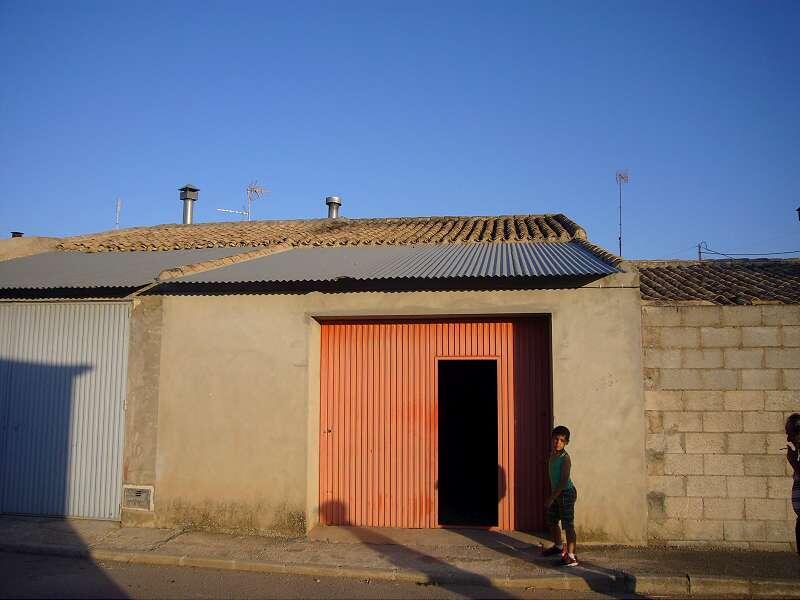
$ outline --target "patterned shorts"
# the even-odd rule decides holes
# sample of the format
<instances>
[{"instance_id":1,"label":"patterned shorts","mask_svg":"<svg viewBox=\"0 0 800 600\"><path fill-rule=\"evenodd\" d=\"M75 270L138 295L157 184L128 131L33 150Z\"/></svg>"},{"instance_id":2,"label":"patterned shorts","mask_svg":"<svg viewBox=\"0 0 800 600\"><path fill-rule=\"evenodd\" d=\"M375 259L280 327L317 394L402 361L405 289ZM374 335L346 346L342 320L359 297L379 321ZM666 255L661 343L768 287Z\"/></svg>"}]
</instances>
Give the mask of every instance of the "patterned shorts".
<instances>
[{"instance_id":1,"label":"patterned shorts","mask_svg":"<svg viewBox=\"0 0 800 600\"><path fill-rule=\"evenodd\" d=\"M796 479L793 481L793 485L791 493L791 500L792 506L796 514L800 519L800 479ZM797 551L800 552L800 547Z\"/></svg>"},{"instance_id":2,"label":"patterned shorts","mask_svg":"<svg viewBox=\"0 0 800 600\"><path fill-rule=\"evenodd\" d=\"M546 515L546 521L548 525L557 525L560 521L563 527L567 529L573 528L574 524L574 508L577 497L577 490L573 487L563 490L549 508Z\"/></svg>"}]
</instances>

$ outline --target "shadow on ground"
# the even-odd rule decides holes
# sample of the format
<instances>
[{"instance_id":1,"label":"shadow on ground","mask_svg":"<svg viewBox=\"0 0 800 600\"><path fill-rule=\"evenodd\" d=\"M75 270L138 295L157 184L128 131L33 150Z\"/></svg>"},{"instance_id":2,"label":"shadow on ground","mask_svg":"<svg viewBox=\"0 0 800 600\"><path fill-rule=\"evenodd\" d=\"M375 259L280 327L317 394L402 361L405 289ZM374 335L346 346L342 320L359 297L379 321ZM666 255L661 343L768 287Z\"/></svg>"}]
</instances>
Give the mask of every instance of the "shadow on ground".
<instances>
[{"instance_id":1,"label":"shadow on ground","mask_svg":"<svg viewBox=\"0 0 800 600\"><path fill-rule=\"evenodd\" d=\"M559 558L545 558L541 556L541 548L530 544L522 543L517 539L501 532L476 529L460 528L453 531L477 544L483 545L510 557L536 566L537 570L545 571L545 576L555 575L582 579L586 584L588 589L598 593L609 594L625 593L625 598L645 598L647 597L626 590L628 583L634 581L633 576L621 570L615 570L590 562L579 556L580 562L579 567L564 567L559 564Z\"/></svg>"},{"instance_id":2,"label":"shadow on ground","mask_svg":"<svg viewBox=\"0 0 800 600\"><path fill-rule=\"evenodd\" d=\"M591 563L582 561L580 566L572 568L561 567L557 561L540 557L540 548L499 532L467 528L454 528L449 530L465 538L472 545L487 548L513 559L514 573L499 573L489 576L468 570L425 552L421 548L407 545L398 546L397 540L383 535L374 528L351 527L348 531L362 543L367 544L400 570L422 573L430 583L455 592L462 593L464 584L488 588L495 598L515 598L514 592L497 586L496 581L510 575L512 579L544 577L576 578L585 581L585 589L612 596L623 594L628 598L646 598L641 595L625 591L626 584L634 579L628 574ZM321 507L322 515L336 515L346 527L348 509L339 502L329 502Z\"/></svg>"}]
</instances>

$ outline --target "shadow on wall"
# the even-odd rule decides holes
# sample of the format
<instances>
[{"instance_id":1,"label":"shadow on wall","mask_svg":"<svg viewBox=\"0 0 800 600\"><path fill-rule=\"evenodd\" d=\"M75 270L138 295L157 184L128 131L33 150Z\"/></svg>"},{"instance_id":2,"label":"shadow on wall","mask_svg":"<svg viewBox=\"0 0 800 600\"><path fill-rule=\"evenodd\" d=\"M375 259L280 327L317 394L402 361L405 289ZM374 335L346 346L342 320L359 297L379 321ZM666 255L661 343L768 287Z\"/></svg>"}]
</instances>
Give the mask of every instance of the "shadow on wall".
<instances>
[{"instance_id":1,"label":"shadow on wall","mask_svg":"<svg viewBox=\"0 0 800 600\"><path fill-rule=\"evenodd\" d=\"M88 365L63 366L0 360L0 444L2 460L0 464L0 509L3 513L60 516L68 515L71 444L71 428L73 409L73 386L75 378L92 369Z\"/></svg>"},{"instance_id":2,"label":"shadow on wall","mask_svg":"<svg viewBox=\"0 0 800 600\"><path fill-rule=\"evenodd\" d=\"M82 440L74 432L75 415L84 407L76 406L74 389L79 376L92 370L92 365L60 365L0 359L0 515L31 515L37 518L13 519L14 538L4 540L9 546L16 542L23 545L70 545L78 555L89 548L64 517L73 516L73 486L82 475L81 468L73 459L81 451L80 444L97 443L98 439ZM126 597L97 566L91 573L108 594L117 597ZM45 521L53 521L49 529L41 525ZM43 519L43 517L61 517L57 519ZM45 530L51 532L42 537Z\"/></svg>"}]
</instances>

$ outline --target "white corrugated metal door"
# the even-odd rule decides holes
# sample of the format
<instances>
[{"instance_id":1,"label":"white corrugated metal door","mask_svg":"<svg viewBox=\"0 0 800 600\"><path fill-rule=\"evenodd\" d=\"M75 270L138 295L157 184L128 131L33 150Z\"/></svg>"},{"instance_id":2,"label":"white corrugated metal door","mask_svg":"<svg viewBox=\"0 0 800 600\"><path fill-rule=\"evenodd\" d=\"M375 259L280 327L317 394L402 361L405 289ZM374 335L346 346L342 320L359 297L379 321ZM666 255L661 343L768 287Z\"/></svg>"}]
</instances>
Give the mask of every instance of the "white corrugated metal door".
<instances>
[{"instance_id":1,"label":"white corrugated metal door","mask_svg":"<svg viewBox=\"0 0 800 600\"><path fill-rule=\"evenodd\" d=\"M120 506L125 385L127 366L129 319L129 303L0 303L0 513L119 519Z\"/></svg>"}]
</instances>

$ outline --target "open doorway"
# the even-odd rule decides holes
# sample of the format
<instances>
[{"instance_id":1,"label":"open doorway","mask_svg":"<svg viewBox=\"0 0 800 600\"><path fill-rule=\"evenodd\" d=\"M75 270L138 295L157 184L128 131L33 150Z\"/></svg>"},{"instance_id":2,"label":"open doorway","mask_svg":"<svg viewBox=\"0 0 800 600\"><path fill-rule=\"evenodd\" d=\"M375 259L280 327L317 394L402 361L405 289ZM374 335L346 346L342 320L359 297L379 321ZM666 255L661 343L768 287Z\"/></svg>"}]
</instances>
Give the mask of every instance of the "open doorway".
<instances>
[{"instance_id":1,"label":"open doorway","mask_svg":"<svg viewBox=\"0 0 800 600\"><path fill-rule=\"evenodd\" d=\"M453 526L498 526L498 447L497 360L438 360L438 502L439 524Z\"/></svg>"}]
</instances>

